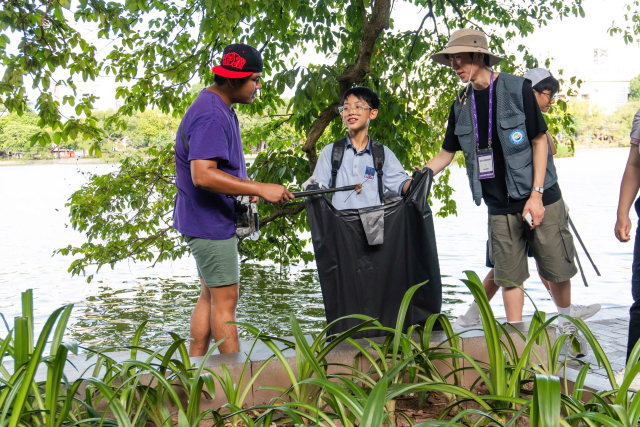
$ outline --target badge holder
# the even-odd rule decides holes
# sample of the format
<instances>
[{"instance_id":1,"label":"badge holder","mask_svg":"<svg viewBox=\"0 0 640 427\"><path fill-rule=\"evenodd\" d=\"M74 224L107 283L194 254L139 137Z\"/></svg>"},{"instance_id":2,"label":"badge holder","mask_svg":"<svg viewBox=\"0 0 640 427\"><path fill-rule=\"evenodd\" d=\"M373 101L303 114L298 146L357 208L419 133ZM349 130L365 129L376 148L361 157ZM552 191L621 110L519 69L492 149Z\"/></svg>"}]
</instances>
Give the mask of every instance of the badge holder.
<instances>
[{"instance_id":1,"label":"badge holder","mask_svg":"<svg viewBox=\"0 0 640 427\"><path fill-rule=\"evenodd\" d=\"M471 95L473 112L473 117L475 130L476 144L477 164L480 180L485 179L494 178L495 174L492 145L492 129L493 93L494 73L491 71L489 95L489 109L488 114L489 118L488 127L488 148L484 149L479 149L479 142L478 125L476 104L474 92L472 91Z\"/></svg>"},{"instance_id":2,"label":"badge holder","mask_svg":"<svg viewBox=\"0 0 640 427\"><path fill-rule=\"evenodd\" d=\"M493 158L493 152L492 148L483 149L477 150L477 159L479 175L480 180L484 179L493 178L495 177L494 163Z\"/></svg>"}]
</instances>

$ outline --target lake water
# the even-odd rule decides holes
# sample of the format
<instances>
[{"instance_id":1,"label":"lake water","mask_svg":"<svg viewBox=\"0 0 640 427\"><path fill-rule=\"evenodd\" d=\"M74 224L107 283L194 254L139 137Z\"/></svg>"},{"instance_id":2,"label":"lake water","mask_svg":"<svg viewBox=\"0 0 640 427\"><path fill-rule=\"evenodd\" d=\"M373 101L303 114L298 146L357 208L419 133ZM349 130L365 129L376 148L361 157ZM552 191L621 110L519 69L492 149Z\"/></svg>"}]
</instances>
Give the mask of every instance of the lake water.
<instances>
[{"instance_id":1,"label":"lake water","mask_svg":"<svg viewBox=\"0 0 640 427\"><path fill-rule=\"evenodd\" d=\"M75 304L67 336L85 345L119 345L129 343L138 325L145 320L149 320L144 341L146 345L158 345L168 340L169 330L187 338L189 315L200 291L194 262L191 257L150 267L140 263L121 263L113 270L104 268L89 285L81 276L72 278L67 270L72 258L52 255L54 250L69 244L83 244L83 235L71 229L65 204L70 195L86 181L85 172L100 174L116 170L116 165L92 164L70 165L0 166L0 311L12 326L14 316L20 314L20 292L30 288L34 289L36 328L41 327L50 313L63 304ZM561 188L575 224L603 276L597 277L583 252L579 252L590 286L584 287L579 275L574 278L572 286L573 303L600 302L603 306L630 305L630 291L632 244L620 244L613 235L620 181L629 149L580 150L574 158L556 159ZM257 262L242 264L238 318L273 334L289 335L289 316L294 313L306 331L318 331L324 326L324 308L314 264L296 266L283 274L273 264ZM443 310L452 317L464 312L472 297L460 280L464 270L475 270L481 278L486 274L485 255L487 215L485 206L476 207L471 198L464 169L453 166L451 179L458 208L458 216L435 219L435 223L443 285ZM554 306L535 273L535 264L530 262L531 278L525 284L540 310L554 311ZM497 316L505 315L499 294L492 303ZM531 313L534 306L527 300L524 311ZM0 321L0 336L4 335L4 326ZM632 212L635 233L636 214Z\"/></svg>"}]
</instances>

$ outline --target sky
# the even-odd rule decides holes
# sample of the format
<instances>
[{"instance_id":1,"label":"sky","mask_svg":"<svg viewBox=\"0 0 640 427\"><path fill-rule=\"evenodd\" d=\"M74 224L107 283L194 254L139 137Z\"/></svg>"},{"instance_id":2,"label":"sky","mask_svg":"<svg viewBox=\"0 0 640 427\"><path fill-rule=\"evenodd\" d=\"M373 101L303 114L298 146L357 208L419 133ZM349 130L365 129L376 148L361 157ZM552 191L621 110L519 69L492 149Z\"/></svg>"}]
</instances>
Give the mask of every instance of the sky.
<instances>
[{"instance_id":1,"label":"sky","mask_svg":"<svg viewBox=\"0 0 640 427\"><path fill-rule=\"evenodd\" d=\"M624 22L625 6L630 0L584 0L585 18L575 17L549 21L549 25L536 29L532 35L526 38L518 38L510 45L512 54L516 52L517 44L526 44L541 62L548 57L553 59L550 69L555 73L561 68L566 76L586 77L593 64L594 48L608 49L611 66L615 72L632 77L640 73L640 49L637 44L626 46L620 35L610 36L607 31L615 20L620 27ZM427 11L408 3L397 1L392 14L397 31L416 31ZM301 63L326 63L327 59L313 52L309 52L301 58Z\"/></svg>"}]
</instances>

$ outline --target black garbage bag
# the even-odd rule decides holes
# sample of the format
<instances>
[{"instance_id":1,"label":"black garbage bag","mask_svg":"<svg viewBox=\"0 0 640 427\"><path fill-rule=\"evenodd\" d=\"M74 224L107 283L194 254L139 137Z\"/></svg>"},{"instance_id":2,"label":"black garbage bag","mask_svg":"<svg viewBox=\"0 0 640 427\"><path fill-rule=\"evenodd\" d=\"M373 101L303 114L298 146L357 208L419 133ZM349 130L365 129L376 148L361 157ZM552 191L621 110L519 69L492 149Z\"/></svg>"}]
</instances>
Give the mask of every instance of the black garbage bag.
<instances>
[{"instance_id":1,"label":"black garbage bag","mask_svg":"<svg viewBox=\"0 0 640 427\"><path fill-rule=\"evenodd\" d=\"M404 324L404 329L415 324L423 325L431 314L440 313L442 301L442 288L432 213L428 200L434 172L426 168L416 175L404 198L397 197L381 206L341 211L334 208L328 198L323 195L307 197L306 203L318 271L328 323L349 314L362 314L378 319L383 326L395 328L399 309L405 293L410 287L428 280L413 296ZM362 322L358 319L345 319L337 323L329 333L334 334L346 331ZM382 331L371 330L356 334L353 338L370 337L385 335Z\"/></svg>"}]
</instances>

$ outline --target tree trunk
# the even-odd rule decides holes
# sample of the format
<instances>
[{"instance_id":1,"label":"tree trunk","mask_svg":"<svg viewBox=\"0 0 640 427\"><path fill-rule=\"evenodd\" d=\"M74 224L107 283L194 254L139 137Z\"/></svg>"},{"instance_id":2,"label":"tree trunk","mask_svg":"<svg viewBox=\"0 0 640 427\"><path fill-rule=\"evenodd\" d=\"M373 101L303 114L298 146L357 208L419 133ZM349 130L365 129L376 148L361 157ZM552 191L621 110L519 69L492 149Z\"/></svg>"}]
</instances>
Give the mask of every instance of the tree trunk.
<instances>
[{"instance_id":1,"label":"tree trunk","mask_svg":"<svg viewBox=\"0 0 640 427\"><path fill-rule=\"evenodd\" d=\"M391 8L391 0L374 0L372 7L371 17L367 20L366 10L362 10L364 27L356 59L337 79L340 86L340 95L357 83L361 82L371 70L371 61L375 45L382 31L389 28L389 23ZM316 144L326 128L338 115L338 104L334 103L323 110L310 129L302 149L306 154L309 160L311 174L313 174L318 158Z\"/></svg>"}]
</instances>

